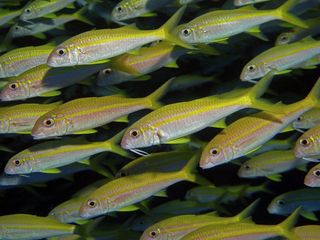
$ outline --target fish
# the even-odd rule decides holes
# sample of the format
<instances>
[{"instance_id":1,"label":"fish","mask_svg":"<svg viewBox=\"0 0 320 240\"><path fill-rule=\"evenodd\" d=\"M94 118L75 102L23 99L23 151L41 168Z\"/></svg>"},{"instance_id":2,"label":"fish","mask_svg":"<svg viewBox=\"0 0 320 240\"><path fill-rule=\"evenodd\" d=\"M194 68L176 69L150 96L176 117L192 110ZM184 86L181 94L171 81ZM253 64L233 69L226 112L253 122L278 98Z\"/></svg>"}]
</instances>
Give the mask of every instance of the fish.
<instances>
[{"instance_id":1,"label":"fish","mask_svg":"<svg viewBox=\"0 0 320 240\"><path fill-rule=\"evenodd\" d=\"M320 108L314 108L310 110L303 114L294 121L293 120L292 126L297 130L301 132L303 132L303 129L309 129L314 127L319 124L320 124Z\"/></svg>"},{"instance_id":2,"label":"fish","mask_svg":"<svg viewBox=\"0 0 320 240\"><path fill-rule=\"evenodd\" d=\"M249 154L248 153L248 157L252 157L263 153L266 152L276 150L287 150L291 149L293 145L293 141L297 140L295 134L294 136L286 139L281 140L277 139L272 139L264 144L258 149Z\"/></svg>"},{"instance_id":3,"label":"fish","mask_svg":"<svg viewBox=\"0 0 320 240\"><path fill-rule=\"evenodd\" d=\"M55 136L59 136L82 132L104 125L138 110L145 109L155 109L161 106L158 101L165 93L171 81L169 80L154 92L146 97L140 98L128 98L116 95L111 96L99 97L79 98L63 104L59 107L54 109L43 115L37 120L32 130L32 135L34 139L41 139Z\"/></svg>"},{"instance_id":4,"label":"fish","mask_svg":"<svg viewBox=\"0 0 320 240\"><path fill-rule=\"evenodd\" d=\"M32 239L41 239L49 237L60 236L65 235L69 235L74 233L76 229L75 225L61 223L54 219L50 217L41 217L33 215L25 214L14 214L10 215L6 215L0 216L0 227L1 225L0 234L0 239L19 239L23 240Z\"/></svg>"},{"instance_id":5,"label":"fish","mask_svg":"<svg viewBox=\"0 0 320 240\"><path fill-rule=\"evenodd\" d=\"M301 158L312 161L314 159L318 159L320 155L320 124L317 124L317 125L311 128L299 137L295 144L294 151L296 157Z\"/></svg>"},{"instance_id":6,"label":"fish","mask_svg":"<svg viewBox=\"0 0 320 240\"><path fill-rule=\"evenodd\" d=\"M319 201L320 201L319 197L320 189L314 188L303 188L300 189L284 193L274 198L268 206L267 210L271 214L283 215L285 216L290 214L295 211L296 208L301 207L300 212L299 210L300 215L310 220L317 221L316 215L312 212L320 210L319 205Z\"/></svg>"},{"instance_id":7,"label":"fish","mask_svg":"<svg viewBox=\"0 0 320 240\"><path fill-rule=\"evenodd\" d=\"M30 133L37 119L45 113L53 109L58 106L62 102L54 102L56 103L44 104L35 104L37 103L20 104L9 106L0 107L0 134L15 133Z\"/></svg>"},{"instance_id":8,"label":"fish","mask_svg":"<svg viewBox=\"0 0 320 240\"><path fill-rule=\"evenodd\" d=\"M153 45L149 47L143 47L138 50L138 54L132 54L128 53L118 56L114 58L110 61L110 67L107 68L100 71L97 80L97 86L103 86L117 84L128 81L133 80L146 80L150 79L149 73L151 73L163 67L178 67L176 64L176 60L181 56L187 52L187 50L182 48L177 47L171 43L165 42L165 41Z\"/></svg>"},{"instance_id":9,"label":"fish","mask_svg":"<svg viewBox=\"0 0 320 240\"><path fill-rule=\"evenodd\" d=\"M234 5L237 6L244 6L246 5L260 3L269 1L271 0L234 0Z\"/></svg>"},{"instance_id":10,"label":"fish","mask_svg":"<svg viewBox=\"0 0 320 240\"><path fill-rule=\"evenodd\" d=\"M185 166L182 170L176 172L162 173L149 172L131 176L118 178L107 183L99 188L89 196L87 198L83 203L80 209L80 217L90 218L115 211L125 207L139 202L172 185L178 182L185 181L195 182L207 184L209 182L204 179L199 179L200 176L194 173L195 167L198 161L198 157L196 153Z\"/></svg>"},{"instance_id":11,"label":"fish","mask_svg":"<svg viewBox=\"0 0 320 240\"><path fill-rule=\"evenodd\" d=\"M255 186L251 186L247 184L242 185L220 186L221 187L211 186L200 186L194 187L186 192L185 199L191 201L196 201L200 203L208 203L212 202L217 201L228 204L229 203L234 202L244 197L247 198L251 198L253 194L260 193L260 192L267 193L271 192L266 188L266 184L263 184Z\"/></svg>"},{"instance_id":12,"label":"fish","mask_svg":"<svg viewBox=\"0 0 320 240\"><path fill-rule=\"evenodd\" d=\"M50 173L58 173L61 171L57 168L76 162L82 162L88 165L88 159L94 155L103 152L113 152L122 156L129 157L128 153L122 149L116 144L121 133L105 141L97 142L90 142L82 138L74 138L43 142L34 145L16 154L9 159L5 167L4 173L9 174L27 174L35 172Z\"/></svg>"},{"instance_id":13,"label":"fish","mask_svg":"<svg viewBox=\"0 0 320 240\"><path fill-rule=\"evenodd\" d=\"M304 183L306 186L313 187L320 187L320 164L317 164L309 170L304 179ZM319 157L320 159L320 156Z\"/></svg>"},{"instance_id":14,"label":"fish","mask_svg":"<svg viewBox=\"0 0 320 240\"><path fill-rule=\"evenodd\" d=\"M136 1L128 0L122 0L112 9L111 16L112 21L119 23L120 22L121 24L121 21L131 19L142 16L143 17L153 16L156 14L152 14L152 12L163 7L168 4L174 1L172 0L134 0Z\"/></svg>"},{"instance_id":15,"label":"fish","mask_svg":"<svg viewBox=\"0 0 320 240\"><path fill-rule=\"evenodd\" d=\"M239 222L250 217L258 202L256 201L253 203L237 215L232 217L222 217L218 216L216 212L211 212L206 214L194 215L180 215L168 218L157 223L149 227L145 230L139 240L164 239L173 239L178 240L182 238L188 234L202 227L213 224L223 225L224 224L229 224Z\"/></svg>"},{"instance_id":16,"label":"fish","mask_svg":"<svg viewBox=\"0 0 320 240\"><path fill-rule=\"evenodd\" d=\"M49 0L51 1L43 0L33 0L35 1L31 1L23 8L22 13L20 16L21 20L25 21L42 17L49 14L60 10L75 2L77 0Z\"/></svg>"},{"instance_id":17,"label":"fish","mask_svg":"<svg viewBox=\"0 0 320 240\"><path fill-rule=\"evenodd\" d=\"M28 36L33 36L41 39L45 39L46 37L43 33L50 30L58 28L63 29L63 25L69 22L77 20L85 23L91 25L95 25L90 21L81 15L87 10L84 8L72 14L65 14L51 18L45 18L35 19L30 22L24 22L22 21L15 24L11 27L8 33L8 38L18 38Z\"/></svg>"},{"instance_id":18,"label":"fish","mask_svg":"<svg viewBox=\"0 0 320 240\"><path fill-rule=\"evenodd\" d=\"M180 170L187 162L191 157L194 153L191 151L174 151L170 152L153 153L147 156L143 156L132 161L127 164L123 167L117 172L116 177L122 177L126 176L137 175L146 172L171 172Z\"/></svg>"},{"instance_id":19,"label":"fish","mask_svg":"<svg viewBox=\"0 0 320 240\"><path fill-rule=\"evenodd\" d=\"M212 224L198 229L188 234L179 240L194 240L198 239L205 240L217 240L226 239L230 240L243 239L247 240L268 239L280 236L285 237L292 240L299 240L300 238L294 233L293 228L296 222L299 215L299 208L294 213L281 223L277 225L263 225L257 224L250 222L243 222L227 224Z\"/></svg>"},{"instance_id":20,"label":"fish","mask_svg":"<svg viewBox=\"0 0 320 240\"><path fill-rule=\"evenodd\" d=\"M281 181L281 175L279 174L293 169L309 162L302 159L296 157L293 150L281 151L283 150L276 150L274 151L269 151L256 156L245 162L241 166L238 171L238 176L242 178L247 178L266 177L272 180L277 181Z\"/></svg>"},{"instance_id":21,"label":"fish","mask_svg":"<svg viewBox=\"0 0 320 240\"><path fill-rule=\"evenodd\" d=\"M319 237L319 229L320 231L319 225L302 225L304 226L299 226L294 228L294 230L295 234L299 236L301 240L317 240Z\"/></svg>"},{"instance_id":22,"label":"fish","mask_svg":"<svg viewBox=\"0 0 320 240\"><path fill-rule=\"evenodd\" d=\"M14 187L31 185L32 186L39 184L41 184L54 180L70 176L76 173L90 170L89 166L83 164L77 163L60 168L61 173L57 174L34 173L28 175L28 178L24 175L8 175L4 173L0 175L0 189L14 188Z\"/></svg>"},{"instance_id":23,"label":"fish","mask_svg":"<svg viewBox=\"0 0 320 240\"><path fill-rule=\"evenodd\" d=\"M278 74L285 73L294 68L299 68L303 63L316 56L320 54L320 41L310 40L302 40L294 43L283 45L273 47L263 52L255 57L245 65L241 73L240 78L243 81L253 81L258 78L265 76L269 71L275 70Z\"/></svg>"},{"instance_id":24,"label":"fish","mask_svg":"<svg viewBox=\"0 0 320 240\"><path fill-rule=\"evenodd\" d=\"M319 104L320 90L320 77L305 99L292 104L286 105L281 104L281 103L274 105L274 109L273 113L265 111L244 117L234 122L224 129L218 134L204 147L200 161L200 167L205 169L217 166L228 162L232 160L246 155L254 151L271 139L277 134L282 131L293 121L301 115Z\"/></svg>"},{"instance_id":25,"label":"fish","mask_svg":"<svg viewBox=\"0 0 320 240\"><path fill-rule=\"evenodd\" d=\"M194 100L185 102L180 102L164 106L146 115L130 126L125 133L121 142L121 147L125 149L135 149L165 143L191 134L210 126L217 121L239 110L246 108L270 109L270 104L259 98L267 88L272 78L270 74L262 80L262 84L253 86L253 88L237 90L219 95L215 95Z\"/></svg>"},{"instance_id":26,"label":"fish","mask_svg":"<svg viewBox=\"0 0 320 240\"><path fill-rule=\"evenodd\" d=\"M47 64L52 67L71 66L96 62L120 55L121 54L132 51L146 44L160 40L166 40L175 44L188 48L193 48L179 39L175 35L171 34L172 29L176 26L185 11L185 7L181 7L163 26L155 30L138 30L135 26L131 25L113 29L105 29L93 30L82 33L70 38L59 45L52 51L48 58Z\"/></svg>"},{"instance_id":27,"label":"fish","mask_svg":"<svg viewBox=\"0 0 320 240\"><path fill-rule=\"evenodd\" d=\"M10 10L6 10L2 9L0 12L0 27L2 27L6 25L8 23L9 23L20 15L22 11L21 9L14 11Z\"/></svg>"},{"instance_id":28,"label":"fish","mask_svg":"<svg viewBox=\"0 0 320 240\"><path fill-rule=\"evenodd\" d=\"M88 195L89 195L99 187L109 181L104 179L93 183L89 185L83 189L81 189L78 193L74 194L72 198L60 204L51 210L48 215L53 217L62 223L73 223L82 224L87 222L86 220L82 218L79 214L79 210L82 203Z\"/></svg>"},{"instance_id":29,"label":"fish","mask_svg":"<svg viewBox=\"0 0 320 240\"><path fill-rule=\"evenodd\" d=\"M0 97L1 101L8 101L23 100L34 97L49 97L56 96L61 94L61 92L56 90L66 87L84 80L91 76L92 74L96 73L105 68L105 64L87 65L74 67L58 68L50 68L48 65L44 64L28 70L16 77L10 78L9 81L0 92Z\"/></svg>"},{"instance_id":30,"label":"fish","mask_svg":"<svg viewBox=\"0 0 320 240\"><path fill-rule=\"evenodd\" d=\"M255 35L255 36L260 35L259 25L275 20L282 20L303 28L307 28L307 25L301 20L292 14L288 12L296 3L296 0L288 0L283 5L276 9L270 10L257 10L253 7L249 6L237 9L227 10L217 10L211 11L196 18L187 23L179 25L175 30L176 35L182 40L190 44L202 43L223 42L230 37L240 33L245 32Z\"/></svg>"},{"instance_id":31,"label":"fish","mask_svg":"<svg viewBox=\"0 0 320 240\"><path fill-rule=\"evenodd\" d=\"M48 44L45 45L37 46L30 46L21 48L17 48L6 53L0 56L0 78L6 78L20 75L22 73L39 65L46 64L47 59L54 46Z\"/></svg>"},{"instance_id":32,"label":"fish","mask_svg":"<svg viewBox=\"0 0 320 240\"><path fill-rule=\"evenodd\" d=\"M293 29L292 31L288 32L281 33L277 38L275 42L275 46L280 45L292 43L301 40L305 38L309 38L314 35L315 35L320 32L319 24L320 22L320 17L315 17L317 18L313 18L305 20L305 22L308 26L308 28L307 29L298 27Z\"/></svg>"}]
</instances>

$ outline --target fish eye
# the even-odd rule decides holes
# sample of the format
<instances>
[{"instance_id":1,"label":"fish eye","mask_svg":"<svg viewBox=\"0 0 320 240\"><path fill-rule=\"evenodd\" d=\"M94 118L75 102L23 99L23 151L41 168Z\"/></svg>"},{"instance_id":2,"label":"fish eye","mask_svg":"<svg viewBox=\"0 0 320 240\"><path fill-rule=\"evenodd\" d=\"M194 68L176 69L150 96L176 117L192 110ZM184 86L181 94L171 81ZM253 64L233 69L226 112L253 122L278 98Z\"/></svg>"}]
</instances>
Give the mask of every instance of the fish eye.
<instances>
[{"instance_id":1,"label":"fish eye","mask_svg":"<svg viewBox=\"0 0 320 240\"><path fill-rule=\"evenodd\" d=\"M183 29L182 32L184 36L189 36L191 34L191 30L189 29Z\"/></svg>"},{"instance_id":2,"label":"fish eye","mask_svg":"<svg viewBox=\"0 0 320 240\"><path fill-rule=\"evenodd\" d=\"M43 122L43 123L46 127L50 127L54 125L54 120L51 118L47 118L49 119L45 119Z\"/></svg>"},{"instance_id":3,"label":"fish eye","mask_svg":"<svg viewBox=\"0 0 320 240\"><path fill-rule=\"evenodd\" d=\"M250 170L252 168L248 165L244 165L244 169L246 170Z\"/></svg>"},{"instance_id":4,"label":"fish eye","mask_svg":"<svg viewBox=\"0 0 320 240\"><path fill-rule=\"evenodd\" d=\"M91 208L95 208L97 204L96 200L88 200L87 205Z\"/></svg>"},{"instance_id":5,"label":"fish eye","mask_svg":"<svg viewBox=\"0 0 320 240\"><path fill-rule=\"evenodd\" d=\"M12 161L15 166L20 166L21 165L21 161L17 159L16 159Z\"/></svg>"},{"instance_id":6,"label":"fish eye","mask_svg":"<svg viewBox=\"0 0 320 240\"><path fill-rule=\"evenodd\" d=\"M284 41L285 41L289 38L285 35L283 35L282 37L281 35L281 40Z\"/></svg>"},{"instance_id":7,"label":"fish eye","mask_svg":"<svg viewBox=\"0 0 320 240\"><path fill-rule=\"evenodd\" d=\"M123 12L121 11L123 10L121 6L120 6L115 9L119 12Z\"/></svg>"},{"instance_id":8,"label":"fish eye","mask_svg":"<svg viewBox=\"0 0 320 240\"><path fill-rule=\"evenodd\" d=\"M297 120L298 121L302 121L302 117L298 117Z\"/></svg>"},{"instance_id":9,"label":"fish eye","mask_svg":"<svg viewBox=\"0 0 320 240\"><path fill-rule=\"evenodd\" d=\"M104 75L110 75L108 74L112 73L112 69L110 68L106 68L108 69L104 69L103 72Z\"/></svg>"},{"instance_id":10,"label":"fish eye","mask_svg":"<svg viewBox=\"0 0 320 240\"><path fill-rule=\"evenodd\" d=\"M300 145L301 145L305 147L309 145L311 143L306 139L301 139L300 141Z\"/></svg>"},{"instance_id":11,"label":"fish eye","mask_svg":"<svg viewBox=\"0 0 320 240\"><path fill-rule=\"evenodd\" d=\"M31 9L30 8L26 8L24 11L24 12L29 14L30 12L31 14Z\"/></svg>"},{"instance_id":12,"label":"fish eye","mask_svg":"<svg viewBox=\"0 0 320 240\"><path fill-rule=\"evenodd\" d=\"M248 72L255 72L256 70L256 66L254 65L250 65L246 68L250 71Z\"/></svg>"},{"instance_id":13,"label":"fish eye","mask_svg":"<svg viewBox=\"0 0 320 240\"><path fill-rule=\"evenodd\" d=\"M215 148L211 148L213 149L210 149L210 155L215 156L219 154L219 153L218 149Z\"/></svg>"},{"instance_id":14,"label":"fish eye","mask_svg":"<svg viewBox=\"0 0 320 240\"><path fill-rule=\"evenodd\" d=\"M151 238L156 238L158 234L158 231L151 231L149 234Z\"/></svg>"},{"instance_id":15,"label":"fish eye","mask_svg":"<svg viewBox=\"0 0 320 240\"><path fill-rule=\"evenodd\" d=\"M17 26L15 26L15 30L19 30L19 27Z\"/></svg>"},{"instance_id":16,"label":"fish eye","mask_svg":"<svg viewBox=\"0 0 320 240\"><path fill-rule=\"evenodd\" d=\"M318 169L314 171L313 170L313 175L317 177L320 177L320 170Z\"/></svg>"},{"instance_id":17,"label":"fish eye","mask_svg":"<svg viewBox=\"0 0 320 240\"><path fill-rule=\"evenodd\" d=\"M129 133L131 137L135 137L133 138L139 137L140 134L138 130L134 129L132 129Z\"/></svg>"},{"instance_id":18,"label":"fish eye","mask_svg":"<svg viewBox=\"0 0 320 240\"><path fill-rule=\"evenodd\" d=\"M277 202L277 204L282 206L283 205L286 203L282 200L277 200L276 204Z\"/></svg>"},{"instance_id":19,"label":"fish eye","mask_svg":"<svg viewBox=\"0 0 320 240\"><path fill-rule=\"evenodd\" d=\"M11 83L10 85L9 83L9 88L13 90L16 90L18 87L19 86L15 83Z\"/></svg>"},{"instance_id":20,"label":"fish eye","mask_svg":"<svg viewBox=\"0 0 320 240\"><path fill-rule=\"evenodd\" d=\"M61 57L65 55L66 53L65 49L61 48L59 48L58 50L57 48L57 52L56 50L57 55Z\"/></svg>"}]
</instances>

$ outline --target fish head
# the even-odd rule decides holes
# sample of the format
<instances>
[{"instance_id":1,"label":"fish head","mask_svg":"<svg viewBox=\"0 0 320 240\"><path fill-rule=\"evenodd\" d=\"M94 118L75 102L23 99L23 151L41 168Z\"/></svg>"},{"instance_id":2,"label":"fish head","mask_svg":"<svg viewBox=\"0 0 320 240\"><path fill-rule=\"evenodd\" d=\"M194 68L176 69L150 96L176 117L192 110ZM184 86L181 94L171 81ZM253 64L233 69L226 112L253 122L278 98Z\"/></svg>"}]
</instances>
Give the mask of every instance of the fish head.
<instances>
[{"instance_id":1,"label":"fish head","mask_svg":"<svg viewBox=\"0 0 320 240\"><path fill-rule=\"evenodd\" d=\"M53 112L48 112L48 113L40 117L36 122L32 130L32 135L34 139L40 139L64 135L67 133L68 126L68 122L64 115L62 114L56 114Z\"/></svg>"},{"instance_id":2,"label":"fish head","mask_svg":"<svg viewBox=\"0 0 320 240\"><path fill-rule=\"evenodd\" d=\"M1 92L0 95L1 102L2 101L8 101L19 100L27 98L29 94L29 89L27 84L25 84L21 81L9 81L4 87Z\"/></svg>"},{"instance_id":3,"label":"fish head","mask_svg":"<svg viewBox=\"0 0 320 240\"><path fill-rule=\"evenodd\" d=\"M280 45L289 44L291 41L294 35L294 33L290 32L286 32L281 34L277 37L275 44L276 46Z\"/></svg>"},{"instance_id":4,"label":"fish head","mask_svg":"<svg viewBox=\"0 0 320 240\"><path fill-rule=\"evenodd\" d=\"M257 167L249 161L248 161L244 163L243 163L239 169L238 172L238 176L242 178L253 178L257 176Z\"/></svg>"},{"instance_id":5,"label":"fish head","mask_svg":"<svg viewBox=\"0 0 320 240\"><path fill-rule=\"evenodd\" d=\"M313 127L318 123L316 119L313 119L304 115L300 115L296 120L292 122L292 126L296 129L309 129ZM319 122L320 124L320 121Z\"/></svg>"},{"instance_id":6,"label":"fish head","mask_svg":"<svg viewBox=\"0 0 320 240\"><path fill-rule=\"evenodd\" d=\"M163 228L161 228L160 223L157 223L149 227L145 230L140 238L140 240L164 240L169 239L169 237L166 232L165 232Z\"/></svg>"},{"instance_id":7,"label":"fish head","mask_svg":"<svg viewBox=\"0 0 320 240\"><path fill-rule=\"evenodd\" d=\"M255 79L260 78L266 75L272 69L268 68L265 64L259 62L253 61L251 61L244 67L241 73L240 78L243 81L249 81Z\"/></svg>"},{"instance_id":8,"label":"fish head","mask_svg":"<svg viewBox=\"0 0 320 240\"><path fill-rule=\"evenodd\" d=\"M121 143L121 147L125 149L131 149L147 147L158 144L160 144L160 138L157 133L152 127L147 125L145 126L134 124L133 126L127 129L123 136Z\"/></svg>"},{"instance_id":9,"label":"fish head","mask_svg":"<svg viewBox=\"0 0 320 240\"><path fill-rule=\"evenodd\" d=\"M205 147L202 153L199 164L202 169L205 169L217 166L227 162L228 161L232 159L233 159L233 153L231 148L227 146L223 146L215 141L212 141Z\"/></svg>"},{"instance_id":10,"label":"fish head","mask_svg":"<svg viewBox=\"0 0 320 240\"><path fill-rule=\"evenodd\" d=\"M237 6L242 6L250 3L250 1L246 0L234 0L234 5Z\"/></svg>"},{"instance_id":11,"label":"fish head","mask_svg":"<svg viewBox=\"0 0 320 240\"><path fill-rule=\"evenodd\" d=\"M111 17L112 21L117 22L118 22L132 18L136 16L133 12L140 8L142 7L138 5L137 4L143 3L142 2L144 1L132 1L132 3L131 3L128 1L121 1L114 7L111 13ZM138 6L132 6L132 4L133 4L137 5Z\"/></svg>"},{"instance_id":12,"label":"fish head","mask_svg":"<svg viewBox=\"0 0 320 240\"><path fill-rule=\"evenodd\" d=\"M47 60L47 64L51 67L56 67L71 66L78 65L80 56L82 51L73 44L71 44L65 43L67 44L62 44L58 46L50 53L48 58Z\"/></svg>"},{"instance_id":13,"label":"fish head","mask_svg":"<svg viewBox=\"0 0 320 240\"><path fill-rule=\"evenodd\" d=\"M134 78L134 76L128 73L114 69L115 68L107 68L102 70L98 73L97 84L99 86L103 86L117 84L130 80Z\"/></svg>"},{"instance_id":14,"label":"fish head","mask_svg":"<svg viewBox=\"0 0 320 240\"><path fill-rule=\"evenodd\" d=\"M23 10L21 16L20 14L20 19L24 21L36 18L38 16L38 12L36 7L32 5L30 5L26 6Z\"/></svg>"},{"instance_id":15,"label":"fish head","mask_svg":"<svg viewBox=\"0 0 320 240\"><path fill-rule=\"evenodd\" d=\"M22 151L22 152L17 154L11 158L9 160L6 165L4 170L6 174L28 174L32 172L32 167L31 162L34 160L28 151Z\"/></svg>"},{"instance_id":16,"label":"fish head","mask_svg":"<svg viewBox=\"0 0 320 240\"><path fill-rule=\"evenodd\" d=\"M305 177L304 182L305 185L311 187L320 187L320 166L319 164L310 169L310 170Z\"/></svg>"},{"instance_id":17,"label":"fish head","mask_svg":"<svg viewBox=\"0 0 320 240\"><path fill-rule=\"evenodd\" d=\"M201 39L201 36L199 36L199 31L197 31L197 28L191 25L186 24L182 24L182 25L177 26L174 31L177 36L183 41L190 44L195 43L199 43L199 40L197 39Z\"/></svg>"},{"instance_id":18,"label":"fish head","mask_svg":"<svg viewBox=\"0 0 320 240\"><path fill-rule=\"evenodd\" d=\"M90 218L98 216L108 212L108 206L103 206L102 208L102 205L98 198L91 197L91 198L86 199L81 206L79 212L81 217L86 218Z\"/></svg>"},{"instance_id":19,"label":"fish head","mask_svg":"<svg viewBox=\"0 0 320 240\"><path fill-rule=\"evenodd\" d=\"M9 34L10 37L14 38L18 37L27 36L32 34L32 25L28 25L30 26L24 24L22 25L14 24L10 29L8 34Z\"/></svg>"},{"instance_id":20,"label":"fish head","mask_svg":"<svg viewBox=\"0 0 320 240\"><path fill-rule=\"evenodd\" d=\"M292 201L290 201L283 195L281 195L272 200L267 209L267 211L271 214L283 215L287 215L294 211L298 206Z\"/></svg>"},{"instance_id":21,"label":"fish head","mask_svg":"<svg viewBox=\"0 0 320 240\"><path fill-rule=\"evenodd\" d=\"M314 135L312 134L308 134L308 132L307 132L301 136L297 141L294 149L295 155L298 158L305 158L315 156L320 152L320 142L318 138L311 135Z\"/></svg>"}]
</instances>

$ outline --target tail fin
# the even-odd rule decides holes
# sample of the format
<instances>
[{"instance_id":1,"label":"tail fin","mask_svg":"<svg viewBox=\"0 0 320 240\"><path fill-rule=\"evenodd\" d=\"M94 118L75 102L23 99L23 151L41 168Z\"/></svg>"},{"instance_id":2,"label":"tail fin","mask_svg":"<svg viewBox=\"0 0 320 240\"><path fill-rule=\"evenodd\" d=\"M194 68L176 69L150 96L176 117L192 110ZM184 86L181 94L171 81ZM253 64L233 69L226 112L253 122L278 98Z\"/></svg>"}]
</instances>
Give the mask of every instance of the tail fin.
<instances>
[{"instance_id":1,"label":"tail fin","mask_svg":"<svg viewBox=\"0 0 320 240\"><path fill-rule=\"evenodd\" d=\"M308 25L302 20L297 17L291 13L289 13L289 9L290 10L300 1L294 0L289 0L285 2L285 3L275 10L276 14L278 18L287 22L294 25L304 28L308 28Z\"/></svg>"},{"instance_id":2,"label":"tail fin","mask_svg":"<svg viewBox=\"0 0 320 240\"><path fill-rule=\"evenodd\" d=\"M73 15L75 18L76 19L80 21L88 24L94 26L95 24L89 20L89 19L83 16L83 14L87 11L87 7L84 7L82 8L78 11L73 14Z\"/></svg>"},{"instance_id":3,"label":"tail fin","mask_svg":"<svg viewBox=\"0 0 320 240\"><path fill-rule=\"evenodd\" d=\"M320 76L311 90L306 98L307 99L313 102L316 106L317 107L319 107L320 101Z\"/></svg>"},{"instance_id":4,"label":"tail fin","mask_svg":"<svg viewBox=\"0 0 320 240\"><path fill-rule=\"evenodd\" d=\"M236 218L239 222L240 221L247 218L251 217L252 214L256 208L260 200L261 199L257 199L247 207L245 209L235 216L232 218Z\"/></svg>"},{"instance_id":5,"label":"tail fin","mask_svg":"<svg viewBox=\"0 0 320 240\"><path fill-rule=\"evenodd\" d=\"M210 181L203 177L198 174L197 173L196 168L197 168L200 157L200 151L197 152L197 153L193 155L184 167L180 171L186 181L188 181L200 184L201 185L213 185Z\"/></svg>"},{"instance_id":6,"label":"tail fin","mask_svg":"<svg viewBox=\"0 0 320 240\"><path fill-rule=\"evenodd\" d=\"M299 240L300 238L294 233L293 229L298 219L299 215L299 214L301 207L300 207L296 209L289 217L279 224L276 226L279 226L283 232L283 235L289 239L292 240Z\"/></svg>"},{"instance_id":7,"label":"tail fin","mask_svg":"<svg viewBox=\"0 0 320 240\"><path fill-rule=\"evenodd\" d=\"M150 102L150 107L151 109L155 109L160 107L163 106L159 103L159 99L167 92L168 88L173 80L173 78L171 78L165 83L161 86L155 91L146 97L145 98L146 100Z\"/></svg>"},{"instance_id":8,"label":"tail fin","mask_svg":"<svg viewBox=\"0 0 320 240\"><path fill-rule=\"evenodd\" d=\"M186 8L186 6L184 6L177 10L176 12L166 23L159 28L159 30L161 33L164 39L185 48L191 49L195 49L194 47L187 43L183 41L177 36L175 34L173 31L179 22Z\"/></svg>"},{"instance_id":9,"label":"tail fin","mask_svg":"<svg viewBox=\"0 0 320 240\"><path fill-rule=\"evenodd\" d=\"M110 151L124 157L131 158L132 160L133 156L131 154L119 146L118 144L121 140L124 133L126 129L124 129L111 138L104 142L103 143L104 148L108 151Z\"/></svg>"},{"instance_id":10,"label":"tail fin","mask_svg":"<svg viewBox=\"0 0 320 240\"><path fill-rule=\"evenodd\" d=\"M247 94L248 94L249 100L252 107L258 109L271 112L274 112L274 104L272 104L267 101L260 99L260 98L264 93L267 89L271 82L275 73L274 69L273 71L270 72L265 76L253 87L249 90Z\"/></svg>"}]
</instances>

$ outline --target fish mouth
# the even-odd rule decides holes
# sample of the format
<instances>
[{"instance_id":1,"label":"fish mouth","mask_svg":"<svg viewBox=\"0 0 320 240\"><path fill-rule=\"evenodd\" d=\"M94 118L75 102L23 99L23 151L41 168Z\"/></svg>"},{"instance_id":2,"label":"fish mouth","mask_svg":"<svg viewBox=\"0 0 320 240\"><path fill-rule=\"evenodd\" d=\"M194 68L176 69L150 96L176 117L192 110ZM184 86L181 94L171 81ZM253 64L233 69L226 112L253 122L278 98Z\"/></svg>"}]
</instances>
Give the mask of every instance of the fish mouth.
<instances>
[{"instance_id":1,"label":"fish mouth","mask_svg":"<svg viewBox=\"0 0 320 240\"><path fill-rule=\"evenodd\" d=\"M31 135L35 141L36 140L47 138L49 136L47 136L43 133L42 132L38 133L31 132L33 133Z\"/></svg>"},{"instance_id":2,"label":"fish mouth","mask_svg":"<svg viewBox=\"0 0 320 240\"><path fill-rule=\"evenodd\" d=\"M208 160L201 159L199 163L200 168L204 169L208 169L213 167L217 165L218 164L215 164Z\"/></svg>"}]
</instances>

